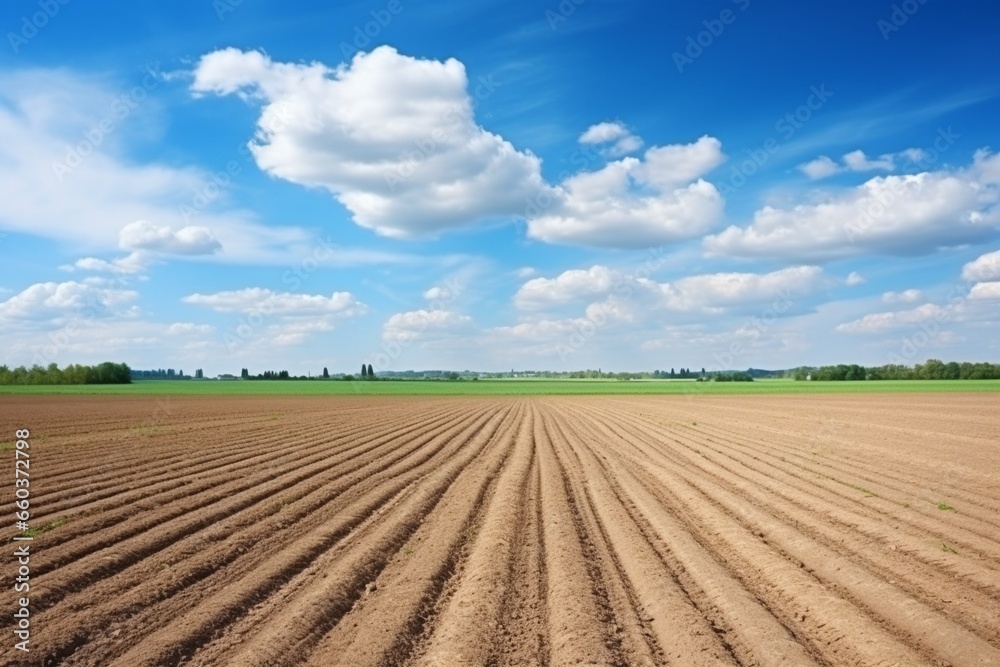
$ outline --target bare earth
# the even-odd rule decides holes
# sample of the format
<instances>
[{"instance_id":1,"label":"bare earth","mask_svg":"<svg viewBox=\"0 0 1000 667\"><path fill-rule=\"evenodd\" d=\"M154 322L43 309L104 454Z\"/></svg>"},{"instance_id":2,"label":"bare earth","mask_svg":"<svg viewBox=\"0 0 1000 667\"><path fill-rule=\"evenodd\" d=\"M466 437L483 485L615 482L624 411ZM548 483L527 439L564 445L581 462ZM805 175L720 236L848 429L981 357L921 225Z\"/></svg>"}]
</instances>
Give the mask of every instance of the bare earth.
<instances>
[{"instance_id":1,"label":"bare earth","mask_svg":"<svg viewBox=\"0 0 1000 667\"><path fill-rule=\"evenodd\" d=\"M13 430L31 428L32 527L68 520L31 542L31 654L13 650L13 543L2 558L2 665L231 666L517 665L1000 665L1000 407L992 394L920 395L502 398L240 398L2 397L0 440L7 465L0 501L13 512Z\"/></svg>"}]
</instances>

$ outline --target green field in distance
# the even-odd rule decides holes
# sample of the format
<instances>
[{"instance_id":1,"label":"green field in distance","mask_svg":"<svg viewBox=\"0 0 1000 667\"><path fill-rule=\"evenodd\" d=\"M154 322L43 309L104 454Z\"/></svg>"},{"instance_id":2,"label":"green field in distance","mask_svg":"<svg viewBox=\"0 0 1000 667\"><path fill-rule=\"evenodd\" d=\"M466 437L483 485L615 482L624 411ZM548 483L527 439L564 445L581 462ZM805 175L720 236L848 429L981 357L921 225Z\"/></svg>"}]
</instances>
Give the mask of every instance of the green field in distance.
<instances>
[{"instance_id":1,"label":"green field in distance","mask_svg":"<svg viewBox=\"0 0 1000 667\"><path fill-rule=\"evenodd\" d=\"M473 381L415 380L343 381L339 380L255 380L251 381L187 380L146 380L127 385L28 385L0 386L0 394L178 395L250 396L255 395L462 395L478 396L501 395L568 395L591 394L602 395L655 394L670 395L774 394L960 392L1000 392L1000 380L920 380L824 382L775 379L745 383L733 382L720 383L671 380L604 380L498 379Z\"/></svg>"}]
</instances>

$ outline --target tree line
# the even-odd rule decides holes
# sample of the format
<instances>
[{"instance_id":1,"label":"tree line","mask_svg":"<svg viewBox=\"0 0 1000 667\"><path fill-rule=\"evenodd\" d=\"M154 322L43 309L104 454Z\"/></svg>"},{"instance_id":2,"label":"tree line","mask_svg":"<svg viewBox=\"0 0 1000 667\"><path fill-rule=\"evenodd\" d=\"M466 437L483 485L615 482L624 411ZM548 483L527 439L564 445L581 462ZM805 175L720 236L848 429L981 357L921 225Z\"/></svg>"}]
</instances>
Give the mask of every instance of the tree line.
<instances>
[{"instance_id":1,"label":"tree line","mask_svg":"<svg viewBox=\"0 0 1000 667\"><path fill-rule=\"evenodd\" d=\"M60 370L57 364L51 363L46 368L36 364L29 368L22 366L11 369L4 365L0 367L0 385L68 385L91 384L131 384L131 370L127 364L123 363L104 362L94 366L71 364Z\"/></svg>"},{"instance_id":2,"label":"tree line","mask_svg":"<svg viewBox=\"0 0 1000 667\"><path fill-rule=\"evenodd\" d=\"M815 368L805 367L793 369L787 373L796 380L836 381L891 380L985 380L1000 379L1000 364L961 362L945 362L935 359L930 359L923 364L917 364L912 367L899 364L887 364L882 366L866 367L856 364L841 364Z\"/></svg>"}]
</instances>

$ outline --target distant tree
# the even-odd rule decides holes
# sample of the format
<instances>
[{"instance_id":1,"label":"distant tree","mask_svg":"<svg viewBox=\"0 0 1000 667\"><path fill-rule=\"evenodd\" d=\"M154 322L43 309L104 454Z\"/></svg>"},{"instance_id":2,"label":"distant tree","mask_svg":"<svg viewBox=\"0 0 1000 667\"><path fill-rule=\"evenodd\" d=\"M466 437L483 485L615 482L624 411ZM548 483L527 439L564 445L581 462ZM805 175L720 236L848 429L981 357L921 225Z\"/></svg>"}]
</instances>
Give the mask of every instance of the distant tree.
<instances>
[{"instance_id":1,"label":"distant tree","mask_svg":"<svg viewBox=\"0 0 1000 667\"><path fill-rule=\"evenodd\" d=\"M203 370L201 369L196 369L195 376L193 376L197 379L203 379Z\"/></svg>"},{"instance_id":2,"label":"distant tree","mask_svg":"<svg viewBox=\"0 0 1000 667\"><path fill-rule=\"evenodd\" d=\"M367 369L367 375L369 380L374 379L374 373L373 368L371 364L368 364Z\"/></svg>"},{"instance_id":3,"label":"distant tree","mask_svg":"<svg viewBox=\"0 0 1000 667\"><path fill-rule=\"evenodd\" d=\"M323 369L322 377L325 379L329 379L329 373L327 368L325 366Z\"/></svg>"},{"instance_id":4,"label":"distant tree","mask_svg":"<svg viewBox=\"0 0 1000 667\"><path fill-rule=\"evenodd\" d=\"M704 367L701 370L701 376L704 377L706 376L706 371Z\"/></svg>"},{"instance_id":5,"label":"distant tree","mask_svg":"<svg viewBox=\"0 0 1000 667\"><path fill-rule=\"evenodd\" d=\"M242 368L241 373L241 378L246 379L250 378L249 377L249 373L247 368Z\"/></svg>"},{"instance_id":6,"label":"distant tree","mask_svg":"<svg viewBox=\"0 0 1000 667\"><path fill-rule=\"evenodd\" d=\"M670 371L670 376L671 378L675 378L675 371L672 367Z\"/></svg>"},{"instance_id":7,"label":"distant tree","mask_svg":"<svg viewBox=\"0 0 1000 667\"><path fill-rule=\"evenodd\" d=\"M362 364L361 373L362 379L367 379L367 366L364 364Z\"/></svg>"}]
</instances>

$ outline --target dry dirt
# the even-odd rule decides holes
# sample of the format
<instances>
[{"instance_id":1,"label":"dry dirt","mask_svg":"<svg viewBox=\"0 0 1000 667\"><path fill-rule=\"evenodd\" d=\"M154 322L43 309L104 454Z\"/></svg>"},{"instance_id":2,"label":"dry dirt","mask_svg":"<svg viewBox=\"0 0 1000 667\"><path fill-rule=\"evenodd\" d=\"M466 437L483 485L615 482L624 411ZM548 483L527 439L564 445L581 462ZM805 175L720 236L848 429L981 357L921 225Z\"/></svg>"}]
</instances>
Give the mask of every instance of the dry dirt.
<instances>
[{"instance_id":1,"label":"dry dirt","mask_svg":"<svg viewBox=\"0 0 1000 667\"><path fill-rule=\"evenodd\" d=\"M13 431L31 428L32 526L67 521L31 542L31 654L13 651L13 542L0 559L3 578L0 665L187 665L282 666L469 665L1000 665L1000 415L995 394L925 395L503 398L182 398L10 397L0 398L3 456L8 462L0 499L13 515Z\"/></svg>"}]
</instances>

